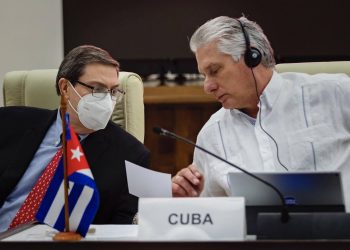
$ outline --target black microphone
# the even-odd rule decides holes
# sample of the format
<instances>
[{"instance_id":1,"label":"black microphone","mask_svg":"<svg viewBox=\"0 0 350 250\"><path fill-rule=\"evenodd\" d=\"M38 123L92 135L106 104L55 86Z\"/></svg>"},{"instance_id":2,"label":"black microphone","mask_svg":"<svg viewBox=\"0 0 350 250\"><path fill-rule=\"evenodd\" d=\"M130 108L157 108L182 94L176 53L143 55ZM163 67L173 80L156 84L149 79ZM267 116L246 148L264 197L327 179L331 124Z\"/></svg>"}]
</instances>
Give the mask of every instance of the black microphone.
<instances>
[{"instance_id":1,"label":"black microphone","mask_svg":"<svg viewBox=\"0 0 350 250\"><path fill-rule=\"evenodd\" d=\"M281 201L282 205L281 217L281 221L284 223L288 222L289 218L289 214L285 200L280 190L276 187L270 183L251 173L234 164L219 156L196 144L192 141L186 138L180 136L174 133L159 127L154 127L153 130L156 134L169 137L174 139L178 139L187 143L199 149L220 160L237 169L263 183L273 189L278 195Z\"/></svg>"}]
</instances>

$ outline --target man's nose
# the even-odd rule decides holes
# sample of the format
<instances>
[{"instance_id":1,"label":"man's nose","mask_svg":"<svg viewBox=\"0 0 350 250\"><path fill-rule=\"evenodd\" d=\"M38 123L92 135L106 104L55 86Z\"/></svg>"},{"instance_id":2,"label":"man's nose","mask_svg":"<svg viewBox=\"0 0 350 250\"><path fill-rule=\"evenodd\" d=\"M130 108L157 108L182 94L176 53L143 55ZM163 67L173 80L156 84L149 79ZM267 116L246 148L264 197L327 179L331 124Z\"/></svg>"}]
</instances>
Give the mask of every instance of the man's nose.
<instances>
[{"instance_id":1,"label":"man's nose","mask_svg":"<svg viewBox=\"0 0 350 250\"><path fill-rule=\"evenodd\" d=\"M216 90L218 86L215 81L214 81L210 79L205 79L204 84L204 90L207 94L211 94Z\"/></svg>"}]
</instances>

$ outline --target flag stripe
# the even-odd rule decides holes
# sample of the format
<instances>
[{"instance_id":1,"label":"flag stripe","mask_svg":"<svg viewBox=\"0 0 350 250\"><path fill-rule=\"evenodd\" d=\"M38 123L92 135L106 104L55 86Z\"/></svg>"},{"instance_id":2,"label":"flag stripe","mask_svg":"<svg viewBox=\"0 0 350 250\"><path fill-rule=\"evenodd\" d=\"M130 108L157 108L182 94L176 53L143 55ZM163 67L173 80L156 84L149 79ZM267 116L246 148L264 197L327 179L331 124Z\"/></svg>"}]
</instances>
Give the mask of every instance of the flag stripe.
<instances>
[{"instance_id":1,"label":"flag stripe","mask_svg":"<svg viewBox=\"0 0 350 250\"><path fill-rule=\"evenodd\" d=\"M61 209L59 214L54 224L51 224L52 226L56 229L60 231L64 231L65 229L65 213L64 206L65 205L61 206ZM49 224L47 223L49 226L50 224Z\"/></svg>"},{"instance_id":2,"label":"flag stripe","mask_svg":"<svg viewBox=\"0 0 350 250\"><path fill-rule=\"evenodd\" d=\"M36 215L36 219L39 221L44 221L45 217L49 210L52 205L52 202L57 194L63 178L63 157L59 162L56 170L52 180L43 199L39 209Z\"/></svg>"},{"instance_id":3,"label":"flag stripe","mask_svg":"<svg viewBox=\"0 0 350 250\"><path fill-rule=\"evenodd\" d=\"M89 170L89 168L85 169L82 169L77 171L76 173L81 173L79 174L85 175L91 178L92 180L93 178L90 168Z\"/></svg>"},{"instance_id":4,"label":"flag stripe","mask_svg":"<svg viewBox=\"0 0 350 250\"><path fill-rule=\"evenodd\" d=\"M71 223L72 213L75 208L75 207L79 201L79 199L84 198L82 197L81 197L84 186L79 183L76 183L76 184L72 190L70 195L69 198L69 206L70 224L70 230L72 231L76 231L77 227L77 225Z\"/></svg>"},{"instance_id":5,"label":"flag stripe","mask_svg":"<svg viewBox=\"0 0 350 250\"><path fill-rule=\"evenodd\" d=\"M83 197L85 198L81 199L78 199L70 215L71 230L77 230L81 221L84 213L93 195L94 190L89 187L86 186L85 185L81 191L82 198Z\"/></svg>"},{"instance_id":6,"label":"flag stripe","mask_svg":"<svg viewBox=\"0 0 350 250\"><path fill-rule=\"evenodd\" d=\"M59 215L64 207L64 186L62 181L57 194L52 202L49 210L44 220L45 223L51 225L55 224Z\"/></svg>"},{"instance_id":7,"label":"flag stripe","mask_svg":"<svg viewBox=\"0 0 350 250\"><path fill-rule=\"evenodd\" d=\"M78 183L81 185L86 185L92 188L96 188L96 185L93 179L83 174L76 172L77 173L73 173L70 177L69 175L69 180L73 182Z\"/></svg>"},{"instance_id":8,"label":"flag stripe","mask_svg":"<svg viewBox=\"0 0 350 250\"><path fill-rule=\"evenodd\" d=\"M92 212L98 210L99 202L99 197L98 192L94 192L91 200L86 208L86 212L84 213L79 226L77 230L78 232L82 232L86 230L88 230L89 226L92 222L95 216L95 213Z\"/></svg>"},{"instance_id":9,"label":"flag stripe","mask_svg":"<svg viewBox=\"0 0 350 250\"><path fill-rule=\"evenodd\" d=\"M47 224L52 225L56 223L58 218L62 212L64 217L64 182L62 181L61 180L61 184L57 193L54 200L53 199L52 204L49 211L48 212L44 221ZM74 183L70 182L69 184L71 188L68 191L68 195L70 195L70 192L74 186Z\"/></svg>"}]
</instances>

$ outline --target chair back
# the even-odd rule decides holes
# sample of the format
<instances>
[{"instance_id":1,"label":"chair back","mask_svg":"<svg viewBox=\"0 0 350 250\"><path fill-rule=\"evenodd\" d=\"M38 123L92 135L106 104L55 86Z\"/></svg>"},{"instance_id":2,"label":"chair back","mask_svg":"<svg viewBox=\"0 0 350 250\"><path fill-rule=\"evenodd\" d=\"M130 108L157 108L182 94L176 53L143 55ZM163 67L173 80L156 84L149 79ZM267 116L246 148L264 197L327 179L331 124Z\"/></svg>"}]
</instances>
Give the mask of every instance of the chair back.
<instances>
[{"instance_id":1,"label":"chair back","mask_svg":"<svg viewBox=\"0 0 350 250\"><path fill-rule=\"evenodd\" d=\"M59 107L60 99L56 92L55 83L58 70L56 69L45 69L43 70L17 71L8 72L5 76L3 86L4 106L27 106L50 109L55 109ZM111 117L111 120L123 128L142 142L144 141L144 113L143 90L143 84L139 75L131 72L120 72L119 77L119 82L120 86L126 93L123 98L122 101L117 103Z\"/></svg>"},{"instance_id":2,"label":"chair back","mask_svg":"<svg viewBox=\"0 0 350 250\"><path fill-rule=\"evenodd\" d=\"M311 74L324 73L344 73L350 76L350 61L331 61L329 62L314 62L292 63L287 63L277 64L276 67L276 71L280 73L285 72L298 72Z\"/></svg>"}]
</instances>

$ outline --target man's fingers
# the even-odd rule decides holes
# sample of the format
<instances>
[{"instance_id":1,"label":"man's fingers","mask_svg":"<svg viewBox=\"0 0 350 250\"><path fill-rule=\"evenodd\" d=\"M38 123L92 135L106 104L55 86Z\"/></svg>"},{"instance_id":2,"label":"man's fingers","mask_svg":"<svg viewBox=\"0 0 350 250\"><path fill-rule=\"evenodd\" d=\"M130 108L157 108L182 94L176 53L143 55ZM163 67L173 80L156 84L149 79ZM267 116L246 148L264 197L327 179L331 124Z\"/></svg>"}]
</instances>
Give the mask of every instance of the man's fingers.
<instances>
[{"instance_id":1,"label":"man's fingers","mask_svg":"<svg viewBox=\"0 0 350 250\"><path fill-rule=\"evenodd\" d=\"M195 188L185 177L180 175L175 175L177 176L173 177L173 183L177 184L179 186L185 191L187 195L185 196L198 196L198 194Z\"/></svg>"},{"instance_id":2,"label":"man's fingers","mask_svg":"<svg viewBox=\"0 0 350 250\"><path fill-rule=\"evenodd\" d=\"M172 188L173 196L176 197L197 197L202 192L204 184L204 178L203 176L194 165L190 165L186 168L184 168L179 171L172 179L172 184L173 182Z\"/></svg>"},{"instance_id":3,"label":"man's fingers","mask_svg":"<svg viewBox=\"0 0 350 250\"><path fill-rule=\"evenodd\" d=\"M192 164L188 166L188 168L191 172L193 176L195 176L198 181L198 183L196 180L196 183L194 187L199 194L203 191L204 185L204 177L203 175L197 168L194 164Z\"/></svg>"},{"instance_id":4,"label":"man's fingers","mask_svg":"<svg viewBox=\"0 0 350 250\"><path fill-rule=\"evenodd\" d=\"M172 189L173 197L186 197L187 195L186 191L179 185L173 182L172 185Z\"/></svg>"},{"instance_id":5,"label":"man's fingers","mask_svg":"<svg viewBox=\"0 0 350 250\"><path fill-rule=\"evenodd\" d=\"M182 169L179 173L178 176L180 176L186 179L193 185L198 185L200 184L200 180L199 179L196 175L192 170L191 168L186 168Z\"/></svg>"},{"instance_id":6,"label":"man's fingers","mask_svg":"<svg viewBox=\"0 0 350 250\"><path fill-rule=\"evenodd\" d=\"M194 175L198 178L202 178L202 175L199 171L195 165L192 164L188 166L188 167Z\"/></svg>"}]
</instances>

